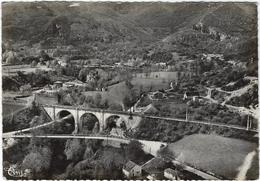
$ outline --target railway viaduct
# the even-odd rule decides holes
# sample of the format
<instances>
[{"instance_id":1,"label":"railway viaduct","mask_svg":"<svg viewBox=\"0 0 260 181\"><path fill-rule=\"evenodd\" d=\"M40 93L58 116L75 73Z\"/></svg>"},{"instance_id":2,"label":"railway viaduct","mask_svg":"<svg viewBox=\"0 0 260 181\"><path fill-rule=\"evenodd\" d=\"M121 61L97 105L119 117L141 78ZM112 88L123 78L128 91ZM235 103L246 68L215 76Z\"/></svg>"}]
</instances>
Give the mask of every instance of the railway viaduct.
<instances>
[{"instance_id":1,"label":"railway viaduct","mask_svg":"<svg viewBox=\"0 0 260 181\"><path fill-rule=\"evenodd\" d=\"M94 116L95 116L98 121L99 125L99 131L100 131L104 130L107 126L108 118L113 117L118 118L125 123L127 129L133 128L137 127L142 118L141 117L140 115L134 114L127 112L118 111L114 111L99 109L80 108L76 108L72 106L54 105L42 105L42 106L46 112L50 117L53 120L57 120L62 118L61 113L62 112L67 112L65 113L70 114L73 116L74 120L75 133L82 129L82 121L84 116L88 114Z\"/></svg>"}]
</instances>

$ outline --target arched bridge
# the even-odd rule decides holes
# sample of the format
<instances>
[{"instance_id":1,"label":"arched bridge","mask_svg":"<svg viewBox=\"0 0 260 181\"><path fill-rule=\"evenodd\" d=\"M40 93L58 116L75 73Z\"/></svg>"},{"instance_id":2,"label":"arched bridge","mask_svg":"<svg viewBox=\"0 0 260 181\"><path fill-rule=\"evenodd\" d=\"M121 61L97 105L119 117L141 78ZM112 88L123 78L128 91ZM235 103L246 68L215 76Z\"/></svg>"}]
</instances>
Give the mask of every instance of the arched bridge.
<instances>
[{"instance_id":1,"label":"arched bridge","mask_svg":"<svg viewBox=\"0 0 260 181\"><path fill-rule=\"evenodd\" d=\"M107 125L109 118L113 117L119 119L120 119L120 121L125 123L126 129L134 128L137 127L142 118L141 117L140 115L134 114L128 112L118 111L113 111L100 109L84 108L75 107L71 106L55 105L42 105L42 106L46 112L50 117L52 120L56 120L60 119L65 116L71 114L74 121L75 129L74 133L76 133L80 131L81 130L84 123L84 116L88 115L94 117L98 121L99 129L100 131L104 130L107 126Z\"/></svg>"},{"instance_id":2,"label":"arched bridge","mask_svg":"<svg viewBox=\"0 0 260 181\"><path fill-rule=\"evenodd\" d=\"M74 133L78 133L82 128L82 124L83 126L84 119L81 119L86 115L91 115L95 117L98 122L100 132L101 131L107 128L107 126L109 118L114 117L120 119L125 123L126 127L126 129L133 129L137 127L142 118L147 118L158 119L181 122L206 125L213 126L223 127L233 129L255 132L257 133L259 131L256 129L252 128L250 119L248 122L247 127L238 126L227 124L220 123L208 122L193 120L189 120L187 115L185 119L166 117L146 115L138 113L133 113L121 111L107 110L102 109L82 108L72 106L54 105L42 105L42 106L47 113L51 118L53 120L58 120L70 114L71 114L74 120L75 129ZM65 111L66 113L63 117L61 113L64 113Z\"/></svg>"}]
</instances>

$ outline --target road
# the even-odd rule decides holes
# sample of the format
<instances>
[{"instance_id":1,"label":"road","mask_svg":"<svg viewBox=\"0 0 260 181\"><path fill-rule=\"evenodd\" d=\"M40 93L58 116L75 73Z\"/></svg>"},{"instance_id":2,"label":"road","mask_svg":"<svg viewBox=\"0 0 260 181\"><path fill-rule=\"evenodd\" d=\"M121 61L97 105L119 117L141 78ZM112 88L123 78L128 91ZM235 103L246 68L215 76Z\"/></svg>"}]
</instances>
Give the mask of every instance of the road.
<instances>
[{"instance_id":1,"label":"road","mask_svg":"<svg viewBox=\"0 0 260 181\"><path fill-rule=\"evenodd\" d=\"M207 180L218 180L221 178L218 178L205 172L201 171L196 168L190 166L180 162L176 160L172 160L172 163L175 165L181 166L184 170L188 171L197 175Z\"/></svg>"},{"instance_id":2,"label":"road","mask_svg":"<svg viewBox=\"0 0 260 181\"><path fill-rule=\"evenodd\" d=\"M39 138L49 138L66 139L92 139L109 140L118 141L127 143L131 142L129 141L131 140L122 138L107 136L96 136L72 135L40 135L25 134L21 135L4 135L3 133L3 138L34 138L32 137Z\"/></svg>"},{"instance_id":3,"label":"road","mask_svg":"<svg viewBox=\"0 0 260 181\"><path fill-rule=\"evenodd\" d=\"M48 122L43 124L28 128L15 131L4 133L2 135L7 137L13 135L19 134L33 130L45 127L51 125L55 123L60 122L70 117L72 115L68 115L68 116L62 118L62 119L55 121Z\"/></svg>"},{"instance_id":4,"label":"road","mask_svg":"<svg viewBox=\"0 0 260 181\"><path fill-rule=\"evenodd\" d=\"M58 135L60 134L54 135L36 135L28 134L18 135L10 134L7 134L3 135L3 138L44 138L67 139L90 139L109 140L116 141L127 144L132 140L136 140L140 142L143 146L142 148L145 152L150 154L154 156L157 156L157 152L160 150L163 145L166 146L167 144L168 143L157 141L152 141L142 140L127 138L122 138L109 135L108 136L104 135L80 135L76 134L68 135Z\"/></svg>"},{"instance_id":5,"label":"road","mask_svg":"<svg viewBox=\"0 0 260 181\"><path fill-rule=\"evenodd\" d=\"M217 176L213 173L208 173L205 171L199 170L199 169L194 167L190 165L185 164L187 163L181 162L179 161L174 159L172 156L173 155L164 155L164 159L165 157L166 159L171 161L175 166L178 166L184 170L185 170L192 173L197 175L207 180L221 180L223 179L219 177L221 176Z\"/></svg>"}]
</instances>

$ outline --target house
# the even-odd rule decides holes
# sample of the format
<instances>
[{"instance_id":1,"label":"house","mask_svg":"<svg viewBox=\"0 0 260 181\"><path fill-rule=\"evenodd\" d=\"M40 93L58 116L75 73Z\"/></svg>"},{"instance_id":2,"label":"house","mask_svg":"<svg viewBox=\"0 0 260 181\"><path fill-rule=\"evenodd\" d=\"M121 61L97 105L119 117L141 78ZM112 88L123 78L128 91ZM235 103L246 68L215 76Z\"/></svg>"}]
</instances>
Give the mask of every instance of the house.
<instances>
[{"instance_id":1,"label":"house","mask_svg":"<svg viewBox=\"0 0 260 181\"><path fill-rule=\"evenodd\" d=\"M62 67L66 67L67 66L67 62L64 60L58 60L58 65L59 63Z\"/></svg>"},{"instance_id":2,"label":"house","mask_svg":"<svg viewBox=\"0 0 260 181\"><path fill-rule=\"evenodd\" d=\"M64 86L68 88L71 87L86 87L86 84L81 81L77 80L72 80L74 81L69 81L64 83Z\"/></svg>"},{"instance_id":3,"label":"house","mask_svg":"<svg viewBox=\"0 0 260 181\"><path fill-rule=\"evenodd\" d=\"M58 92L58 90L48 89L44 88L33 92L33 94L39 94L51 96L55 96Z\"/></svg>"},{"instance_id":4,"label":"house","mask_svg":"<svg viewBox=\"0 0 260 181\"><path fill-rule=\"evenodd\" d=\"M63 85L64 84L60 81L56 81L55 83L54 81L54 88L56 88L57 89L62 87Z\"/></svg>"},{"instance_id":5,"label":"house","mask_svg":"<svg viewBox=\"0 0 260 181\"><path fill-rule=\"evenodd\" d=\"M122 66L122 62L116 62L115 65L118 66Z\"/></svg>"},{"instance_id":6,"label":"house","mask_svg":"<svg viewBox=\"0 0 260 181\"><path fill-rule=\"evenodd\" d=\"M68 82L64 83L63 89L68 89L74 87L74 84L72 84Z\"/></svg>"},{"instance_id":7,"label":"house","mask_svg":"<svg viewBox=\"0 0 260 181\"><path fill-rule=\"evenodd\" d=\"M128 178L139 177L142 175L142 170L141 166L140 166L135 163L131 161L128 161L123 168L123 170L122 170L124 175Z\"/></svg>"},{"instance_id":8,"label":"house","mask_svg":"<svg viewBox=\"0 0 260 181\"><path fill-rule=\"evenodd\" d=\"M153 104L149 104L149 105L143 108L142 113L151 113L149 114L154 113L155 113L159 112L157 108L155 108Z\"/></svg>"},{"instance_id":9,"label":"house","mask_svg":"<svg viewBox=\"0 0 260 181\"><path fill-rule=\"evenodd\" d=\"M160 63L156 63L155 65L165 67L167 66L167 63L163 62L158 62Z\"/></svg>"},{"instance_id":10,"label":"house","mask_svg":"<svg viewBox=\"0 0 260 181\"><path fill-rule=\"evenodd\" d=\"M151 173L147 175L149 176L145 177L150 180L160 180L158 179L162 176L161 175L160 173Z\"/></svg>"},{"instance_id":11,"label":"house","mask_svg":"<svg viewBox=\"0 0 260 181\"><path fill-rule=\"evenodd\" d=\"M177 171L170 168L168 168L164 170L164 177L171 180L179 180L180 178L179 179Z\"/></svg>"},{"instance_id":12,"label":"house","mask_svg":"<svg viewBox=\"0 0 260 181\"><path fill-rule=\"evenodd\" d=\"M187 93L188 92L185 92L183 98L183 100L186 100L188 98Z\"/></svg>"},{"instance_id":13,"label":"house","mask_svg":"<svg viewBox=\"0 0 260 181\"><path fill-rule=\"evenodd\" d=\"M164 179L164 170L169 167L171 163L170 162L166 162L164 159L157 157L155 157L153 158L142 165L143 175L146 176L147 179L152 180L160 180Z\"/></svg>"},{"instance_id":14,"label":"house","mask_svg":"<svg viewBox=\"0 0 260 181\"><path fill-rule=\"evenodd\" d=\"M152 96L153 99L162 99L167 98L166 94L162 92L158 91L157 91L153 93Z\"/></svg>"}]
</instances>

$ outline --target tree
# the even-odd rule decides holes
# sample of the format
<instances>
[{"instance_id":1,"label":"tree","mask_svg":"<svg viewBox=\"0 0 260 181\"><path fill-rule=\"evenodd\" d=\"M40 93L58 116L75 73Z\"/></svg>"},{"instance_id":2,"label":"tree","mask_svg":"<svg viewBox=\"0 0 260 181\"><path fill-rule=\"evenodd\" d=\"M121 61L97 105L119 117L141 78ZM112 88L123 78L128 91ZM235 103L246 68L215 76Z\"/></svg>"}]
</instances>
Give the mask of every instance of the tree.
<instances>
[{"instance_id":1,"label":"tree","mask_svg":"<svg viewBox=\"0 0 260 181\"><path fill-rule=\"evenodd\" d=\"M82 119L82 123L83 129L85 129L91 131L94 129L96 122L98 122L97 118L93 115L91 114L85 114Z\"/></svg>"},{"instance_id":2,"label":"tree","mask_svg":"<svg viewBox=\"0 0 260 181\"><path fill-rule=\"evenodd\" d=\"M129 96L125 96L123 99L123 104L127 107L131 107L132 103L132 102Z\"/></svg>"},{"instance_id":3,"label":"tree","mask_svg":"<svg viewBox=\"0 0 260 181\"><path fill-rule=\"evenodd\" d=\"M94 102L96 107L99 107L101 103L102 99L102 97L100 93L97 93L95 96Z\"/></svg>"},{"instance_id":4,"label":"tree","mask_svg":"<svg viewBox=\"0 0 260 181\"><path fill-rule=\"evenodd\" d=\"M99 123L97 122L96 121L92 132L95 134L97 134L99 131Z\"/></svg>"},{"instance_id":5,"label":"tree","mask_svg":"<svg viewBox=\"0 0 260 181\"><path fill-rule=\"evenodd\" d=\"M131 82L132 81L127 80L126 79L125 84L127 87L127 88L131 90L134 86L133 85Z\"/></svg>"},{"instance_id":6,"label":"tree","mask_svg":"<svg viewBox=\"0 0 260 181\"><path fill-rule=\"evenodd\" d=\"M145 154L143 150L143 144L136 140L131 140L129 144L127 145L125 149L126 155L126 157L130 160L135 161L133 162L137 162L141 159L142 159Z\"/></svg>"},{"instance_id":7,"label":"tree","mask_svg":"<svg viewBox=\"0 0 260 181\"><path fill-rule=\"evenodd\" d=\"M67 55L64 56L64 60L68 65L70 62L70 57Z\"/></svg>"},{"instance_id":8,"label":"tree","mask_svg":"<svg viewBox=\"0 0 260 181\"><path fill-rule=\"evenodd\" d=\"M83 105L85 101L86 98L85 95L81 94L78 96L77 95L78 99L77 101L78 105Z\"/></svg>"},{"instance_id":9,"label":"tree","mask_svg":"<svg viewBox=\"0 0 260 181\"><path fill-rule=\"evenodd\" d=\"M108 176L112 179L119 178L122 176L121 173L121 168L122 168L125 161L122 155L119 153L113 150L105 150L100 159L96 164L97 165L95 169L95 178L104 179L108 178Z\"/></svg>"},{"instance_id":10,"label":"tree","mask_svg":"<svg viewBox=\"0 0 260 181\"><path fill-rule=\"evenodd\" d=\"M43 50L41 50L40 53L40 58L44 59L43 60L43 61L47 61L51 59L47 53Z\"/></svg>"},{"instance_id":11,"label":"tree","mask_svg":"<svg viewBox=\"0 0 260 181\"><path fill-rule=\"evenodd\" d=\"M126 125L124 121L123 120L120 124L120 128L124 130L128 129L127 128Z\"/></svg>"},{"instance_id":12,"label":"tree","mask_svg":"<svg viewBox=\"0 0 260 181\"><path fill-rule=\"evenodd\" d=\"M104 170L103 166L101 166L98 162L95 166L94 173L94 177L97 179L104 179L104 175L106 174L105 168Z\"/></svg>"},{"instance_id":13,"label":"tree","mask_svg":"<svg viewBox=\"0 0 260 181\"><path fill-rule=\"evenodd\" d=\"M111 110L122 111L122 106L119 104L115 103L111 103L110 105L109 103L109 108L107 109Z\"/></svg>"},{"instance_id":14,"label":"tree","mask_svg":"<svg viewBox=\"0 0 260 181\"><path fill-rule=\"evenodd\" d=\"M90 105L94 104L94 98L91 96L87 96L85 100L85 104L90 104Z\"/></svg>"},{"instance_id":15,"label":"tree","mask_svg":"<svg viewBox=\"0 0 260 181\"><path fill-rule=\"evenodd\" d=\"M79 73L78 76L79 80L83 81L84 83L86 81L86 77L88 74L87 68L82 68Z\"/></svg>"},{"instance_id":16,"label":"tree","mask_svg":"<svg viewBox=\"0 0 260 181\"><path fill-rule=\"evenodd\" d=\"M29 108L33 115L39 115L40 111L38 105L37 107L36 103L34 99L31 103L30 107Z\"/></svg>"},{"instance_id":17,"label":"tree","mask_svg":"<svg viewBox=\"0 0 260 181\"><path fill-rule=\"evenodd\" d=\"M85 145L83 144L82 146L82 142L78 139L70 139L72 140L67 140L65 147L65 148L64 152L67 158L67 160L70 160L74 162L79 162L77 161L81 160L85 150Z\"/></svg>"},{"instance_id":18,"label":"tree","mask_svg":"<svg viewBox=\"0 0 260 181\"><path fill-rule=\"evenodd\" d=\"M37 63L34 59L31 63L31 67L36 67L37 65Z\"/></svg>"},{"instance_id":19,"label":"tree","mask_svg":"<svg viewBox=\"0 0 260 181\"><path fill-rule=\"evenodd\" d=\"M144 90L142 83L139 87L139 96L143 94L142 93L144 92Z\"/></svg>"},{"instance_id":20,"label":"tree","mask_svg":"<svg viewBox=\"0 0 260 181\"><path fill-rule=\"evenodd\" d=\"M105 79L107 78L101 77L97 82L97 84L99 88L103 88L105 85L107 80Z\"/></svg>"},{"instance_id":21,"label":"tree","mask_svg":"<svg viewBox=\"0 0 260 181\"><path fill-rule=\"evenodd\" d=\"M42 148L38 148L34 150L33 150L27 155L25 157L22 163L22 167L25 169L30 169L34 175L41 173L48 170L50 166L52 153L50 149L48 147L44 147Z\"/></svg>"},{"instance_id":22,"label":"tree","mask_svg":"<svg viewBox=\"0 0 260 181\"><path fill-rule=\"evenodd\" d=\"M19 88L22 93L26 92L30 92L32 89L31 85L30 84L26 84L24 85L23 85Z\"/></svg>"},{"instance_id":23,"label":"tree","mask_svg":"<svg viewBox=\"0 0 260 181\"><path fill-rule=\"evenodd\" d=\"M43 120L39 117L41 116L34 116L34 117L30 123L30 127L33 127L38 125L43 124Z\"/></svg>"}]
</instances>

